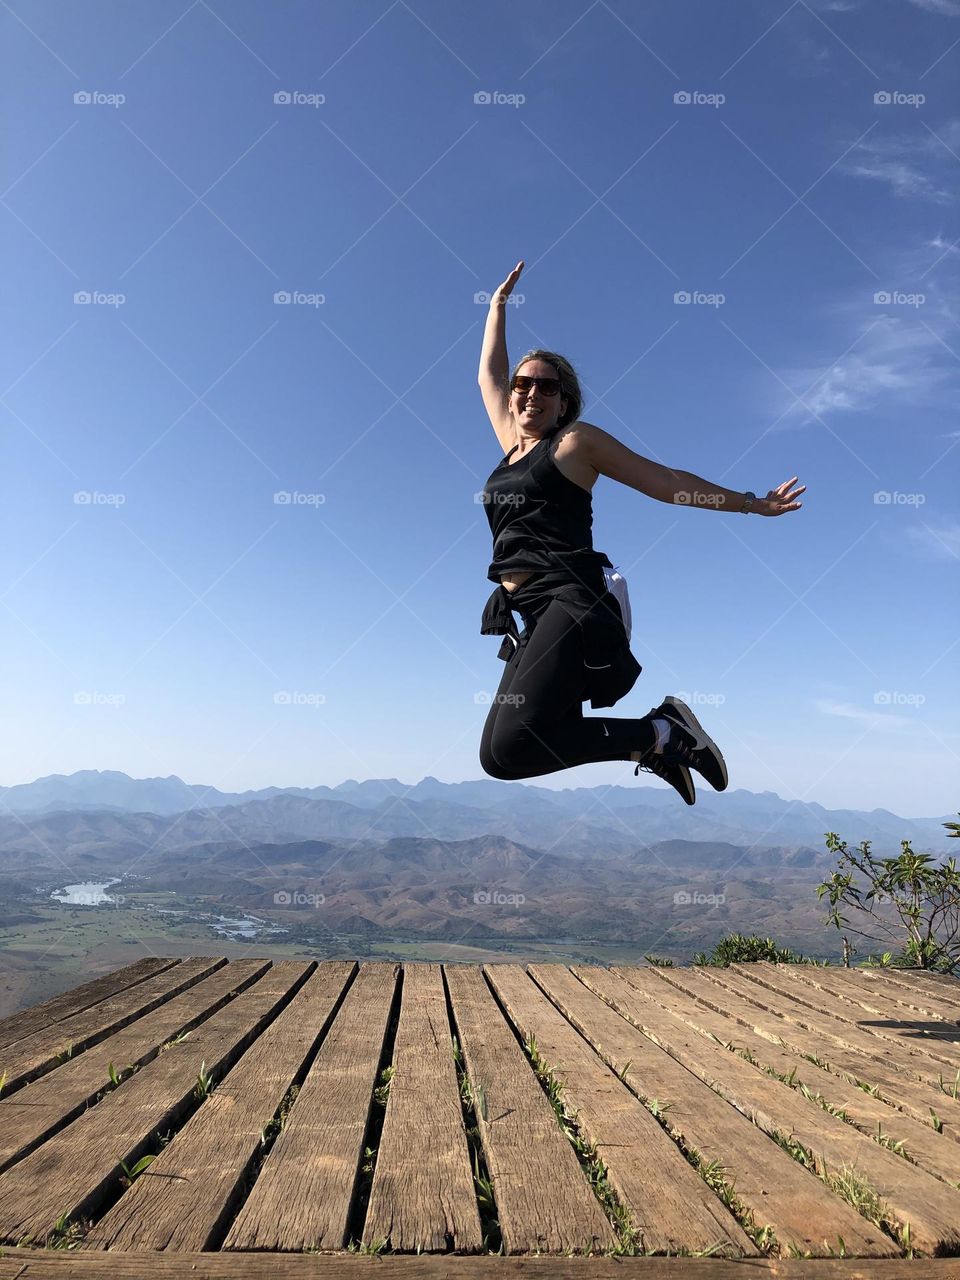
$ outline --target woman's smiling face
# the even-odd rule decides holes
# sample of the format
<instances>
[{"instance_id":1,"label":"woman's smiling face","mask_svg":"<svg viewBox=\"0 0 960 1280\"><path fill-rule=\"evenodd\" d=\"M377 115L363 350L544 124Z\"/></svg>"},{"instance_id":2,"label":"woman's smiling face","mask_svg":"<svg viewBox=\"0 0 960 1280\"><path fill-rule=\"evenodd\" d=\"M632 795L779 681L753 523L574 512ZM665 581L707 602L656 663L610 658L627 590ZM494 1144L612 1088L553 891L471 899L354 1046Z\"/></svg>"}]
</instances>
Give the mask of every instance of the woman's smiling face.
<instances>
[{"instance_id":1,"label":"woman's smiling face","mask_svg":"<svg viewBox=\"0 0 960 1280\"><path fill-rule=\"evenodd\" d=\"M511 390L511 412L519 426L541 432L555 425L566 409L567 399L561 394L545 395L538 384L534 383L527 391ZM542 359L530 359L516 371L519 376L538 378L558 378L557 368Z\"/></svg>"}]
</instances>

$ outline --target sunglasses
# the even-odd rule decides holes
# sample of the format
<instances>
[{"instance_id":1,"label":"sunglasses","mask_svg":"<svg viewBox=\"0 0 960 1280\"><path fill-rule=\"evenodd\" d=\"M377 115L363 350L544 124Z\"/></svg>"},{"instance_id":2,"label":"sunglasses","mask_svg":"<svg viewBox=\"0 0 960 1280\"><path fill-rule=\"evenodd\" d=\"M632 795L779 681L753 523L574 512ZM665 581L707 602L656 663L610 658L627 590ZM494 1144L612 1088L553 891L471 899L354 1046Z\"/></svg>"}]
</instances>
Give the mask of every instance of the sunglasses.
<instances>
[{"instance_id":1,"label":"sunglasses","mask_svg":"<svg viewBox=\"0 0 960 1280\"><path fill-rule=\"evenodd\" d=\"M512 380L512 390L522 393L529 392L535 383L545 396L553 396L559 394L561 387L560 379L553 377L535 377L519 375Z\"/></svg>"}]
</instances>

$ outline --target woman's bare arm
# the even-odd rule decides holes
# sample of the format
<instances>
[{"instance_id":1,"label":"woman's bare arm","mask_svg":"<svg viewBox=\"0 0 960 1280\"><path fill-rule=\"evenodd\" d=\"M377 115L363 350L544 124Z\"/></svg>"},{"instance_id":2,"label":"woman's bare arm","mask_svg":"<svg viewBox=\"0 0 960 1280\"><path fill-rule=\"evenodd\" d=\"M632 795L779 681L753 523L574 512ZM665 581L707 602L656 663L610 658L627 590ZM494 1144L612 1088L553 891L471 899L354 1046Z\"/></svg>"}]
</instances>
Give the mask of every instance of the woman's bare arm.
<instances>
[{"instance_id":1,"label":"woman's bare arm","mask_svg":"<svg viewBox=\"0 0 960 1280\"><path fill-rule=\"evenodd\" d=\"M485 326L478 376L478 380L485 408L504 452L508 452L516 443L515 427L509 409L509 361L506 343L505 309L507 300L523 268L522 259L507 278L492 294Z\"/></svg>"},{"instance_id":2,"label":"woman's bare arm","mask_svg":"<svg viewBox=\"0 0 960 1280\"><path fill-rule=\"evenodd\" d=\"M746 496L745 492L725 488L686 471L672 469L634 452L613 436L593 424L579 423L577 432L584 440L586 457L598 472L665 503L739 513ZM796 499L806 486L793 487L795 477L768 492L766 498L757 497L750 511L764 515L778 515L803 506Z\"/></svg>"}]
</instances>

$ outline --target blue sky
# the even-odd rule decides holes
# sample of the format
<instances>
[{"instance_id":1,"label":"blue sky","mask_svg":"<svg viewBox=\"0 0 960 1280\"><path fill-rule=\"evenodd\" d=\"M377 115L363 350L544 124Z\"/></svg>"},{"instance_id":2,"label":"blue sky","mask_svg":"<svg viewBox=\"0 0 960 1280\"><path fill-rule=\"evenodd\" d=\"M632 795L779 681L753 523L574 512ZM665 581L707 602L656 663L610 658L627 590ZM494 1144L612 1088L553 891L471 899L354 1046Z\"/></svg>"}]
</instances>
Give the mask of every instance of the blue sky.
<instances>
[{"instance_id":1,"label":"blue sky","mask_svg":"<svg viewBox=\"0 0 960 1280\"><path fill-rule=\"evenodd\" d=\"M946 815L958 810L958 479L960 4L949 0L811 3L405 3L47 3L3 5L7 139L3 159L4 270L2 583L3 785L88 767L181 778L229 789L374 777L474 779L485 704L501 676L497 638L479 636L491 540L477 492L501 455L475 382L486 307L474 295L497 286L520 257L528 263L507 318L511 359L540 344L568 355L584 382L584 415L647 457L758 494L797 474L808 487L802 510L773 520L666 506L603 477L594 489L595 541L629 580L641 679L610 714L643 715L667 693L684 693L725 751L732 785L845 807ZM536 780L550 788L634 781L630 764L591 765Z\"/></svg>"}]
</instances>

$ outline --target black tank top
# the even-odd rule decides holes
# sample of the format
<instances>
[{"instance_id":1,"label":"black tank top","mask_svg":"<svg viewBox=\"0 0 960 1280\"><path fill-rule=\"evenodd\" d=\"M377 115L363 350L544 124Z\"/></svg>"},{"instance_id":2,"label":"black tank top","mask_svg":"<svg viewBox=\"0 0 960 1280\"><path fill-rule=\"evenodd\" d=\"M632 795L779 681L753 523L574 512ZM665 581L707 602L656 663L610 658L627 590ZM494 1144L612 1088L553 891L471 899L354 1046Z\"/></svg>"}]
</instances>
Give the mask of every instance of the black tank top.
<instances>
[{"instance_id":1,"label":"black tank top","mask_svg":"<svg viewBox=\"0 0 960 1280\"><path fill-rule=\"evenodd\" d=\"M483 500L494 541L493 556L487 575L494 582L513 571L551 568L571 557L576 561L583 559L583 552L592 552L592 494L560 472L552 456L553 439L562 428L557 427L537 442L519 462L511 464L508 459L518 446L514 446L488 478L483 491Z\"/></svg>"},{"instance_id":2,"label":"black tank top","mask_svg":"<svg viewBox=\"0 0 960 1280\"><path fill-rule=\"evenodd\" d=\"M520 635L512 611L534 615L544 601L558 600L578 626L582 637L587 696L593 708L612 706L631 689L642 669L630 649L618 602L606 586L604 569L613 566L605 554L592 548L592 493L565 476L556 465L551 451L559 426L538 441L518 463L509 464L510 451L488 478L482 494L494 540L494 558L486 574L497 586L484 606L480 633L504 636L498 655L504 662L513 659L529 638L531 622ZM513 592L508 592L499 579L515 570L533 570L535 575Z\"/></svg>"}]
</instances>

